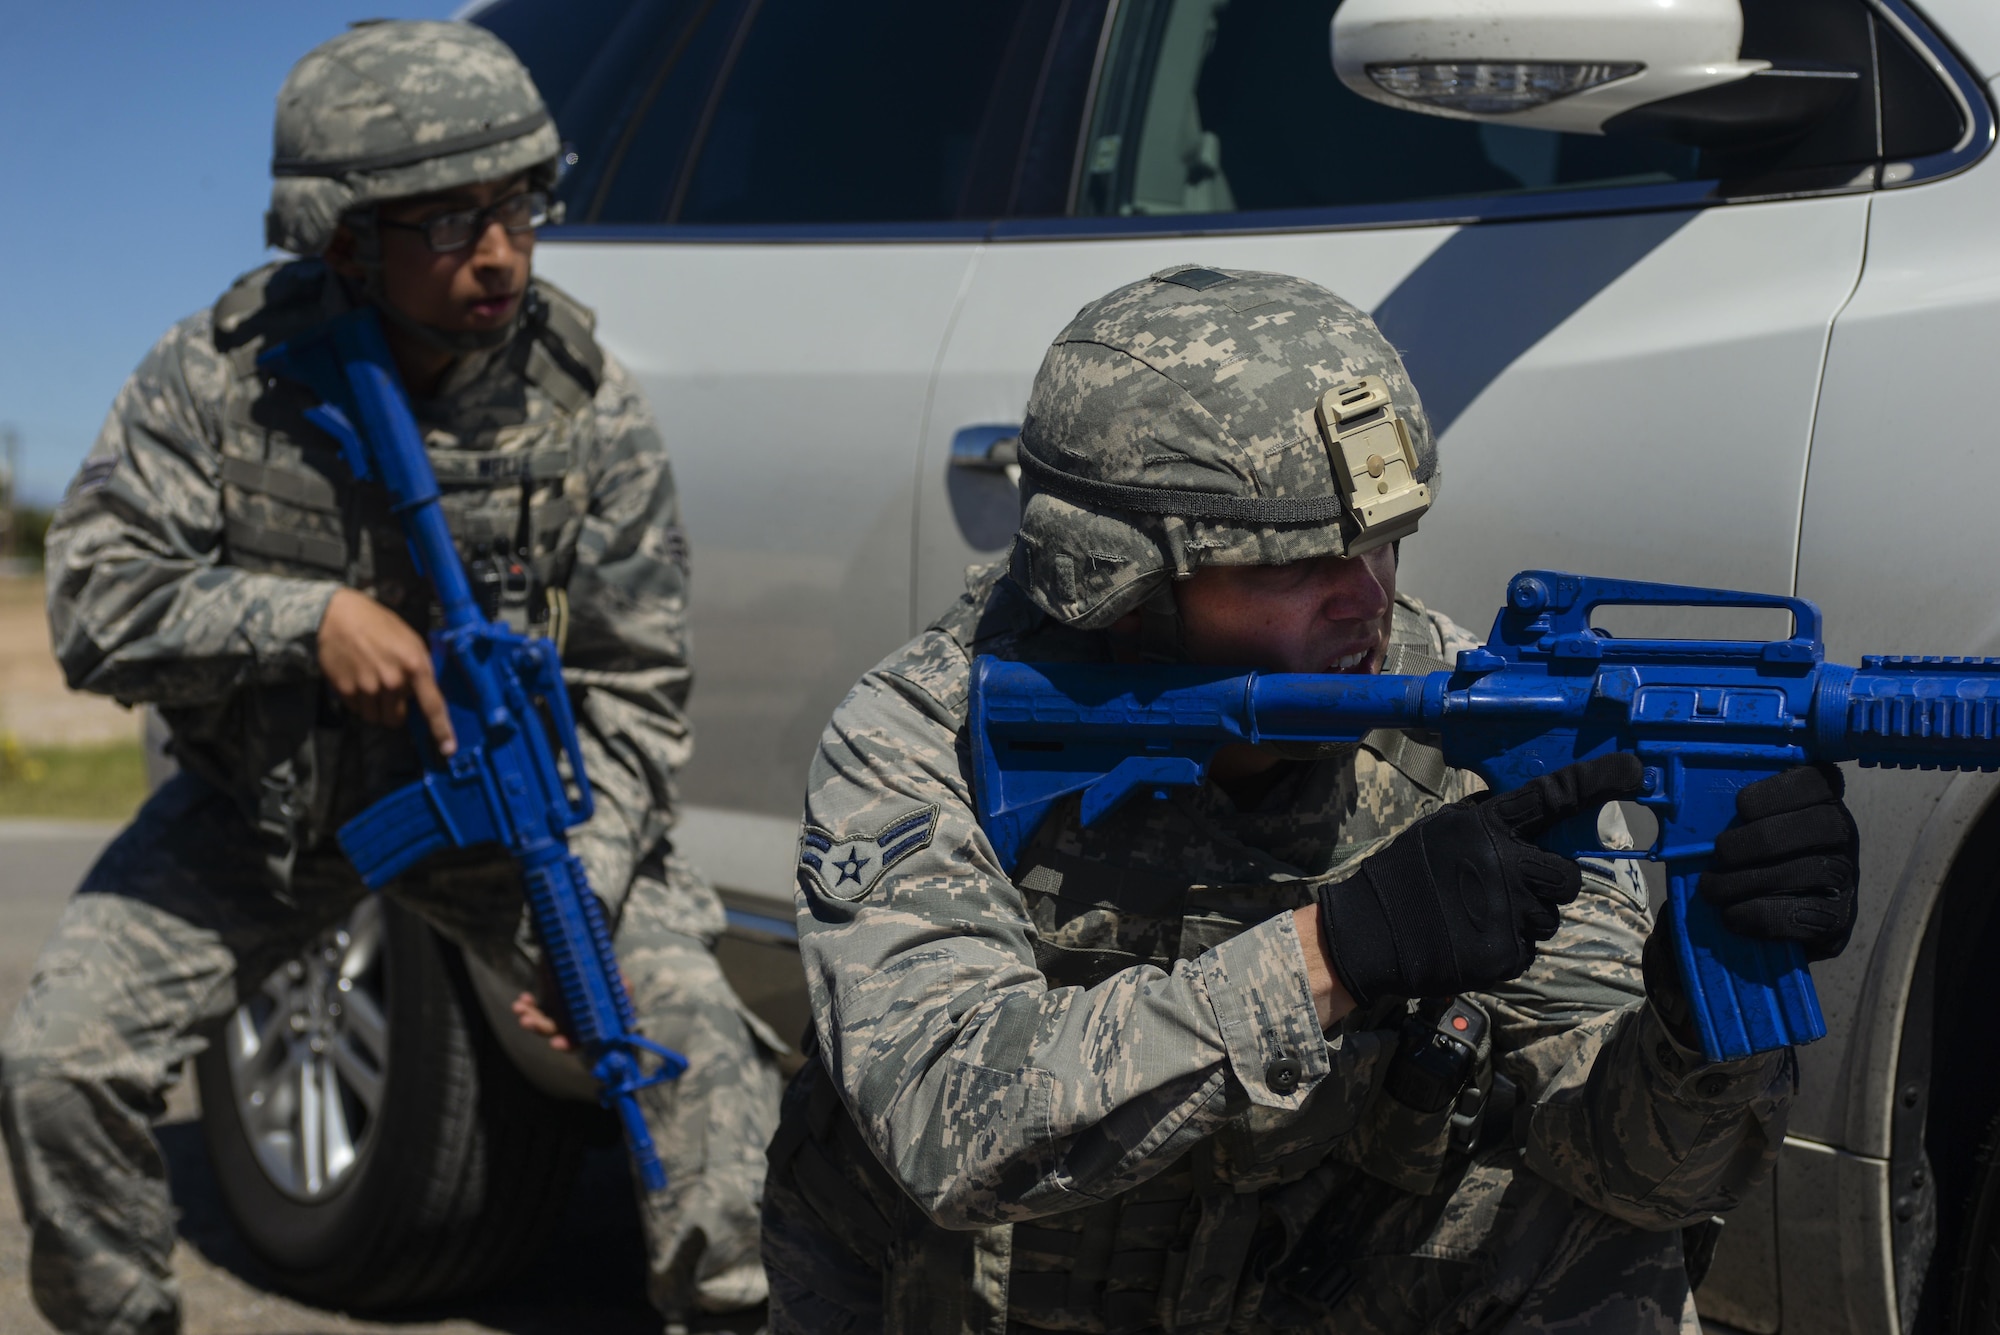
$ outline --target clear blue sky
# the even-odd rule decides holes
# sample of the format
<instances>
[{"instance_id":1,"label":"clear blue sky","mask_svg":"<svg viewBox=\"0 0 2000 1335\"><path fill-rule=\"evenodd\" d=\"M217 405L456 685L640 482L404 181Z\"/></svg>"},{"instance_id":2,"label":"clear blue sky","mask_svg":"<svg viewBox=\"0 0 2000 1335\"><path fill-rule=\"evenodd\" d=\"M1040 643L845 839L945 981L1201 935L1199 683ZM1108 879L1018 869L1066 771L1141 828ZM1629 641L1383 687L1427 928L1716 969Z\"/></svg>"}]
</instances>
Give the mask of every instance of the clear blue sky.
<instances>
[{"instance_id":1,"label":"clear blue sky","mask_svg":"<svg viewBox=\"0 0 2000 1335\"><path fill-rule=\"evenodd\" d=\"M274 98L292 62L314 45L361 17L450 17L459 0L0 0L0 175L10 194L0 225L0 423L16 426L24 442L23 497L47 504L57 498L94 436L123 378L170 323L213 301L234 276L263 262L262 228Z\"/></svg>"}]
</instances>

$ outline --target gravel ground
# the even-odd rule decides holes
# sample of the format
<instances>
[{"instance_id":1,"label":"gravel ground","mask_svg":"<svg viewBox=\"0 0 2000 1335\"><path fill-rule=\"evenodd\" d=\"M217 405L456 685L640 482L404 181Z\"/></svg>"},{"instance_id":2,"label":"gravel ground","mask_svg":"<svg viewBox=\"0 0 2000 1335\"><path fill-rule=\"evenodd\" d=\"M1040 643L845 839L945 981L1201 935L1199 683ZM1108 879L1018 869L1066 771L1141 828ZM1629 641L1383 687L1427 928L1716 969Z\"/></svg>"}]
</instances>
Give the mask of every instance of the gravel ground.
<instances>
[{"instance_id":1,"label":"gravel ground","mask_svg":"<svg viewBox=\"0 0 2000 1335\"><path fill-rule=\"evenodd\" d=\"M0 576L0 732L11 732L23 745L74 745L133 740L140 734L139 715L104 697L68 691L51 653L40 577Z\"/></svg>"}]
</instances>

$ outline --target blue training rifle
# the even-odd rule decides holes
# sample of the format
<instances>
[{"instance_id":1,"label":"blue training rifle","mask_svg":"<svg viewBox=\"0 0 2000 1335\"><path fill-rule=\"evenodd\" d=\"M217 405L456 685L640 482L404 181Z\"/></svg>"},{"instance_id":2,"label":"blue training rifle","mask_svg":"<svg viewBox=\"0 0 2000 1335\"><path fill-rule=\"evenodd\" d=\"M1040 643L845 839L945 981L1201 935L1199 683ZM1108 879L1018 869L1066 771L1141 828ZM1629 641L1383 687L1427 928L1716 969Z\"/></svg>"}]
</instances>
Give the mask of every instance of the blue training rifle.
<instances>
[{"instance_id":1,"label":"blue training rifle","mask_svg":"<svg viewBox=\"0 0 2000 1335\"><path fill-rule=\"evenodd\" d=\"M410 719L426 771L421 779L377 801L339 829L339 843L368 886L376 890L435 852L490 844L502 847L519 867L533 927L562 1000L569 1030L598 1082L601 1101L619 1115L632 1159L647 1190L662 1189L667 1179L639 1109L638 1091L684 1073L684 1057L643 1037L618 967L602 906L567 843L567 829L588 820L595 806L556 647L550 640L525 637L481 614L442 513L437 482L376 315L362 307L262 355L259 368L310 388L322 401L305 416L335 439L355 479L385 487L420 573L431 580L443 623L430 637L436 674L458 744L453 756L442 757L417 710ZM567 786L550 733L569 765Z\"/></svg>"},{"instance_id":2,"label":"blue training rifle","mask_svg":"<svg viewBox=\"0 0 2000 1335\"><path fill-rule=\"evenodd\" d=\"M1574 762L1619 750L1643 762L1643 790L1634 800L1656 814L1660 833L1648 849L1601 848L1594 812L1561 823L1541 843L1567 855L1664 861L1678 961L1704 1051L1713 1059L1734 1058L1823 1037L1826 1025L1799 945L1736 937L1695 890L1719 834L1734 818L1737 790L1795 764L1855 760L1866 766L1947 770L2000 770L2000 659L1865 657L1859 669L1825 662L1819 609L1804 599L1528 570L1512 578L1487 644L1459 654L1456 669L1417 675L1276 674L1192 666L1018 663L982 656L976 662L970 705L975 802L982 827L1010 874L1055 803L1080 793L1080 819L1089 826L1132 795L1166 800L1170 787L1200 783L1216 750L1227 744L1358 742L1378 728L1432 734L1448 763L1503 791ZM1605 605L1771 608L1791 613L1792 637L1773 641L1619 639L1589 625L1592 612Z\"/></svg>"}]
</instances>

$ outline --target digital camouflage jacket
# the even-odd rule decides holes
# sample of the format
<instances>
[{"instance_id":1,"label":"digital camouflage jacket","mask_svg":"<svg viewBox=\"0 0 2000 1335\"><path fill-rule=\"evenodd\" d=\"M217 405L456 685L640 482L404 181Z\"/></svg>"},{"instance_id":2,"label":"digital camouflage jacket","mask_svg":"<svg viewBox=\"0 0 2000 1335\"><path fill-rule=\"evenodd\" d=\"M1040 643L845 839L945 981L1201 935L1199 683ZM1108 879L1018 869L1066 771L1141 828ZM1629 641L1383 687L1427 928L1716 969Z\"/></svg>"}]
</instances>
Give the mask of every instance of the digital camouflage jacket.
<instances>
[{"instance_id":1,"label":"digital camouflage jacket","mask_svg":"<svg viewBox=\"0 0 2000 1335\"><path fill-rule=\"evenodd\" d=\"M48 599L55 651L71 686L159 707L180 763L233 794L247 819L269 840L274 866L321 847L348 816L413 773L417 754L407 733L363 725L340 710L318 677L316 631L329 599L342 584L363 590L428 630L433 607L378 485L355 483L330 439L301 416L312 397L256 370L261 351L350 307L348 291L317 259L269 265L242 277L213 308L182 320L156 345L123 387L92 451L59 507L48 536ZM518 559L533 583L502 598L507 616L560 640L598 810L571 838L597 886L615 896L664 831L673 806L672 770L687 759L686 549L666 450L645 403L623 369L596 345L590 313L544 280L534 280L510 343L457 360L436 397L411 402L441 485L448 522L465 558Z\"/></svg>"},{"instance_id":2,"label":"digital camouflage jacket","mask_svg":"<svg viewBox=\"0 0 2000 1335\"><path fill-rule=\"evenodd\" d=\"M1449 1191L1466 1161L1448 1150L1447 1114L1418 1114L1382 1090L1405 1005L1390 999L1321 1033L1291 910L1418 818L1478 787L1427 748L1395 735L1298 763L1254 810L1239 810L1213 785L1123 807L1084 830L1073 799L1051 816L1010 880L974 819L964 726L972 654L1028 660L1104 659L1106 639L1048 621L1011 582L989 573L936 625L863 677L832 718L811 771L800 859L798 920L819 1052L789 1093L772 1171L817 1219L767 1243L767 1265L797 1268L800 1290L838 1294L880 1268L886 1329L1245 1330L1285 1261L1355 1201ZM1583 1203L1643 1229L1673 1229L1732 1206L1775 1158L1796 1070L1788 1052L1710 1066L1674 1039L1644 997L1639 950L1652 921L1633 864L1594 862L1561 930L1522 978L1476 999L1492 1017L1491 1066L1520 1086L1523 1108L1501 1135L1511 1159ZM1439 658L1473 641L1407 597L1395 611L1393 651Z\"/></svg>"}]
</instances>

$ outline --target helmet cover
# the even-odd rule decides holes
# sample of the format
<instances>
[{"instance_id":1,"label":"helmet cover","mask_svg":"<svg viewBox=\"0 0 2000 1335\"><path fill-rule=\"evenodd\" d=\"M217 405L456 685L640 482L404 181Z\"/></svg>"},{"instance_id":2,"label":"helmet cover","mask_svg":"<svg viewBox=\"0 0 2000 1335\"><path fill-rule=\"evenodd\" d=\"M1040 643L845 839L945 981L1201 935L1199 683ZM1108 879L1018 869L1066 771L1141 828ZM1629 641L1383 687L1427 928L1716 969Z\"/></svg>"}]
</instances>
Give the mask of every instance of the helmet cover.
<instances>
[{"instance_id":1,"label":"helmet cover","mask_svg":"<svg viewBox=\"0 0 2000 1335\"><path fill-rule=\"evenodd\" d=\"M274 134L273 191L265 228L269 244L303 255L323 254L344 214L379 203L534 171L543 185L553 184L559 143L555 126L526 68L499 38L472 23L431 21L377 21L357 25L311 50L293 67L279 94Z\"/></svg>"},{"instance_id":2,"label":"helmet cover","mask_svg":"<svg viewBox=\"0 0 2000 1335\"><path fill-rule=\"evenodd\" d=\"M1084 307L1048 350L1031 389L1020 445L1023 511L1011 558L1011 574L1045 613L1078 629L1102 629L1204 565L1278 565L1317 556L1350 554L1411 531L1439 482L1438 460L1427 419L1400 357L1366 314L1317 284L1288 275L1178 265L1106 295ZM1383 477L1381 456L1343 465L1336 399L1356 400L1365 384L1368 404L1386 407L1403 450L1411 513L1366 541L1355 481Z\"/></svg>"}]
</instances>

